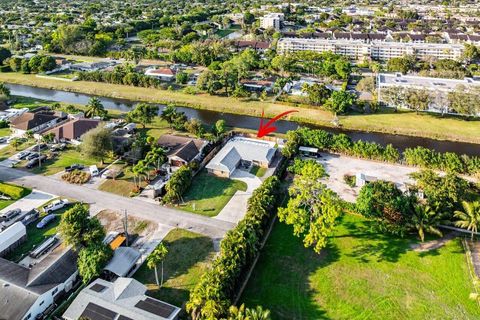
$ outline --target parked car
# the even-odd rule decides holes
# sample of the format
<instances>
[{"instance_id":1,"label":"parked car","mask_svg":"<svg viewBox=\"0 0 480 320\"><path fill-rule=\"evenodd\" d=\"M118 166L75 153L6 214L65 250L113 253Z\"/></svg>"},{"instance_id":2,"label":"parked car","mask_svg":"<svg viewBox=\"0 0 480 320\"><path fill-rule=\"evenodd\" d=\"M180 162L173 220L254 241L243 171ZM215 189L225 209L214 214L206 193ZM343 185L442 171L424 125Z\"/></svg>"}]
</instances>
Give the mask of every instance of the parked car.
<instances>
[{"instance_id":1,"label":"parked car","mask_svg":"<svg viewBox=\"0 0 480 320\"><path fill-rule=\"evenodd\" d=\"M61 209L67 205L69 204L69 203L68 199L58 199L43 207L43 209L46 213L50 213L57 210Z\"/></svg>"},{"instance_id":2,"label":"parked car","mask_svg":"<svg viewBox=\"0 0 480 320\"><path fill-rule=\"evenodd\" d=\"M26 226L27 226L32 223L38 219L40 213L39 212L37 209L33 209L29 212L28 212L26 216L22 219L22 223Z\"/></svg>"},{"instance_id":3,"label":"parked car","mask_svg":"<svg viewBox=\"0 0 480 320\"><path fill-rule=\"evenodd\" d=\"M66 148L66 144L64 143L60 143L62 144L56 144L50 147L50 151L52 152L65 150L64 149Z\"/></svg>"},{"instance_id":4,"label":"parked car","mask_svg":"<svg viewBox=\"0 0 480 320\"><path fill-rule=\"evenodd\" d=\"M35 152L30 152L28 156L25 157L26 160L32 160L39 157L40 156L39 153Z\"/></svg>"},{"instance_id":5,"label":"parked car","mask_svg":"<svg viewBox=\"0 0 480 320\"><path fill-rule=\"evenodd\" d=\"M1 143L4 144L2 143L7 143L7 137L0 137L0 143Z\"/></svg>"},{"instance_id":6,"label":"parked car","mask_svg":"<svg viewBox=\"0 0 480 320\"><path fill-rule=\"evenodd\" d=\"M40 143L42 144L38 144L32 147L32 150L36 151L40 150L44 150L48 148L48 145L44 143Z\"/></svg>"},{"instance_id":7,"label":"parked car","mask_svg":"<svg viewBox=\"0 0 480 320\"><path fill-rule=\"evenodd\" d=\"M108 169L102 173L101 178L106 179L114 179L120 175L120 171L112 169Z\"/></svg>"},{"instance_id":8,"label":"parked car","mask_svg":"<svg viewBox=\"0 0 480 320\"><path fill-rule=\"evenodd\" d=\"M39 229L41 229L45 227L51 222L56 219L56 215L54 214L50 214L46 216L35 226Z\"/></svg>"},{"instance_id":9,"label":"parked car","mask_svg":"<svg viewBox=\"0 0 480 320\"><path fill-rule=\"evenodd\" d=\"M21 151L21 152L17 154L17 159L22 160L24 159L31 154L29 151Z\"/></svg>"},{"instance_id":10,"label":"parked car","mask_svg":"<svg viewBox=\"0 0 480 320\"><path fill-rule=\"evenodd\" d=\"M30 169L39 164L39 161L44 161L48 158L44 155L41 156L36 158L35 158L31 160L27 163L26 168Z\"/></svg>"},{"instance_id":11,"label":"parked car","mask_svg":"<svg viewBox=\"0 0 480 320\"><path fill-rule=\"evenodd\" d=\"M71 166L65 167L65 172L70 172L76 170L83 170L84 168L84 166L80 164L72 164Z\"/></svg>"},{"instance_id":12,"label":"parked car","mask_svg":"<svg viewBox=\"0 0 480 320\"><path fill-rule=\"evenodd\" d=\"M8 221L19 215L21 212L21 210L17 208L18 209L13 209L8 211L0 216L0 221Z\"/></svg>"}]
</instances>

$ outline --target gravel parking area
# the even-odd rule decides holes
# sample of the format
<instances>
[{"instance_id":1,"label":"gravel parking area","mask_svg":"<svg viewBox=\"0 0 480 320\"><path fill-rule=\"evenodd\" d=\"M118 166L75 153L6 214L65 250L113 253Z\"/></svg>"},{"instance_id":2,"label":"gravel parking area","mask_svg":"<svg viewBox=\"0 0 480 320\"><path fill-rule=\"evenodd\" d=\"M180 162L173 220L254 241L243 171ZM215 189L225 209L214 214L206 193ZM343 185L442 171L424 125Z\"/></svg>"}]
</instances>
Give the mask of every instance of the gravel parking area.
<instances>
[{"instance_id":1,"label":"gravel parking area","mask_svg":"<svg viewBox=\"0 0 480 320\"><path fill-rule=\"evenodd\" d=\"M418 168L404 166L386 163L365 160L339 155L323 153L318 161L323 164L329 177L325 181L328 187L337 193L345 200L354 202L360 189L359 187L350 188L344 181L344 175L350 175L354 176L358 173L362 173L368 176L376 177L377 179L389 181L400 184L405 183L411 183L415 182L408 175L419 170Z\"/></svg>"}]
</instances>

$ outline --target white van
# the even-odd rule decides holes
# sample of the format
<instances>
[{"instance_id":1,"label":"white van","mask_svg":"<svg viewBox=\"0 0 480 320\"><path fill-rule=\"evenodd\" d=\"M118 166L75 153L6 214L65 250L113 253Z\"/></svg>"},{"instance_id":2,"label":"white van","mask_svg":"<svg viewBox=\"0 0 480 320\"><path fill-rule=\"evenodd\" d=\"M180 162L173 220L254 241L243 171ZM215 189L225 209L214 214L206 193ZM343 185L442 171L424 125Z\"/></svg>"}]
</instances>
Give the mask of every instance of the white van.
<instances>
[{"instance_id":1,"label":"white van","mask_svg":"<svg viewBox=\"0 0 480 320\"><path fill-rule=\"evenodd\" d=\"M93 165L89 167L89 170L92 177L98 176L99 175L99 171L96 165Z\"/></svg>"}]
</instances>

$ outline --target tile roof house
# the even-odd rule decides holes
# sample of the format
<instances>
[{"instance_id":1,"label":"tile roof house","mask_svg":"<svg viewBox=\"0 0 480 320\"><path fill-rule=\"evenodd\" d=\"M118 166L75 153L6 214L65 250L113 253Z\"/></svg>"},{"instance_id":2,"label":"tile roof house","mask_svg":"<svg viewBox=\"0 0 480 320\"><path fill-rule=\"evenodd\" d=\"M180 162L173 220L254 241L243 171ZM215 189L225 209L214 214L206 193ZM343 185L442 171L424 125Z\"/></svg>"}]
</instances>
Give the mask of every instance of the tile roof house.
<instances>
[{"instance_id":1,"label":"tile roof house","mask_svg":"<svg viewBox=\"0 0 480 320\"><path fill-rule=\"evenodd\" d=\"M82 290L62 316L65 320L76 320L83 317L91 319L118 320L176 320L181 309L169 304L145 295L147 288L135 279L119 277L113 282L109 282L102 279L98 279Z\"/></svg>"},{"instance_id":2,"label":"tile roof house","mask_svg":"<svg viewBox=\"0 0 480 320\"><path fill-rule=\"evenodd\" d=\"M272 142L261 140L239 137L235 137L228 141L226 144L207 165L206 168L209 173L214 175L229 178L235 169L242 165L249 166L253 164L262 167L269 167L276 152L275 144Z\"/></svg>"},{"instance_id":3,"label":"tile roof house","mask_svg":"<svg viewBox=\"0 0 480 320\"><path fill-rule=\"evenodd\" d=\"M52 126L57 123L60 118L54 114L50 112L25 112L19 116L14 118L10 122L10 126L14 132L19 133L23 133L27 131L37 132L48 128Z\"/></svg>"},{"instance_id":4,"label":"tile roof house","mask_svg":"<svg viewBox=\"0 0 480 320\"><path fill-rule=\"evenodd\" d=\"M77 268L77 256L70 248L57 247L40 261L29 268L2 258L0 258L0 318L12 320L21 320L34 319L41 314L60 298L63 292L67 292L71 290L78 273Z\"/></svg>"},{"instance_id":5,"label":"tile roof house","mask_svg":"<svg viewBox=\"0 0 480 320\"><path fill-rule=\"evenodd\" d=\"M203 148L208 145L208 141L201 139L197 139L167 134L160 137L157 142L158 145L167 150L167 156L169 164L173 166L178 167L188 164L194 160L198 160L201 156Z\"/></svg>"},{"instance_id":6,"label":"tile roof house","mask_svg":"<svg viewBox=\"0 0 480 320\"><path fill-rule=\"evenodd\" d=\"M51 129L45 132L44 134L54 133L56 141L77 141L87 132L95 128L100 124L100 120L90 119L74 119L76 120L69 121Z\"/></svg>"}]
</instances>

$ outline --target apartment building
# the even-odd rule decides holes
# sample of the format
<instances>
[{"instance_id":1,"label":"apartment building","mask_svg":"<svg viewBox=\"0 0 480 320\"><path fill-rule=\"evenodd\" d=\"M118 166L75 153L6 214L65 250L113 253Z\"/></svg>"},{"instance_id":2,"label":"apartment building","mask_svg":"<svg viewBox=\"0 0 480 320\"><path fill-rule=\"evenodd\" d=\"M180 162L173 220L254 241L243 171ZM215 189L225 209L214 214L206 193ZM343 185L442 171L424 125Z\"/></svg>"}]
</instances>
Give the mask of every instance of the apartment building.
<instances>
[{"instance_id":1,"label":"apartment building","mask_svg":"<svg viewBox=\"0 0 480 320\"><path fill-rule=\"evenodd\" d=\"M363 41L357 40L329 39L293 38L282 38L278 41L277 50L280 53L302 51L308 50L318 52L330 51L336 54L344 55L352 60L362 60L366 59L383 60L387 60L391 58L400 57L407 55L413 55L421 59L429 57L433 57L439 59L459 59L463 52L465 46L458 44L443 44L400 42L372 41L367 43Z\"/></svg>"},{"instance_id":2,"label":"apartment building","mask_svg":"<svg viewBox=\"0 0 480 320\"><path fill-rule=\"evenodd\" d=\"M276 30L280 30L281 29L281 25L284 19L284 14L282 13L270 13L260 18L260 27L266 29L272 28Z\"/></svg>"}]
</instances>

